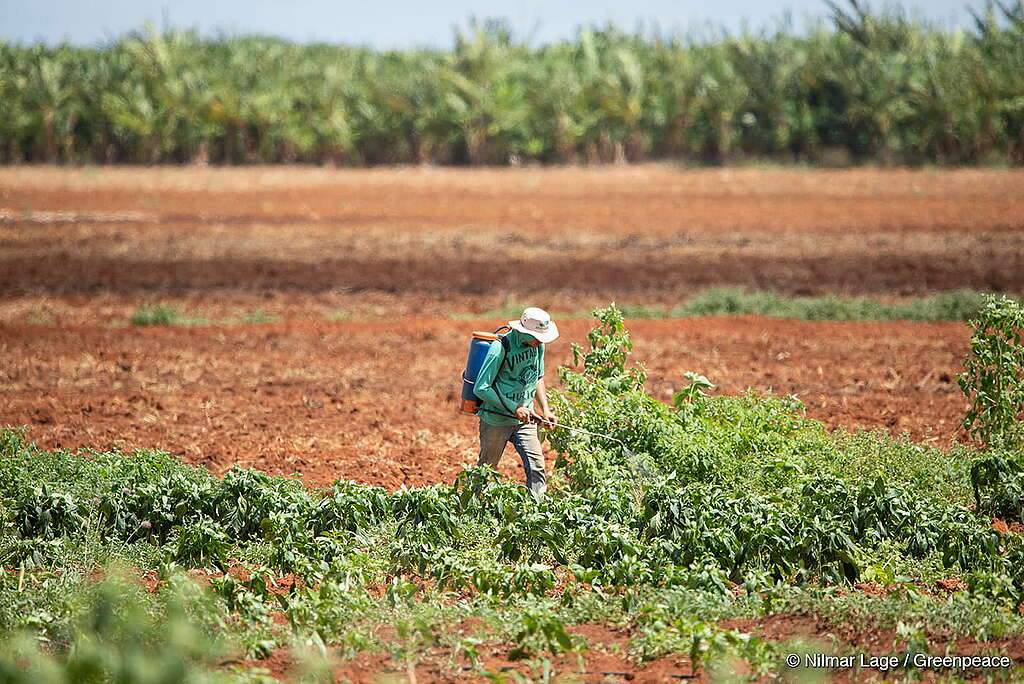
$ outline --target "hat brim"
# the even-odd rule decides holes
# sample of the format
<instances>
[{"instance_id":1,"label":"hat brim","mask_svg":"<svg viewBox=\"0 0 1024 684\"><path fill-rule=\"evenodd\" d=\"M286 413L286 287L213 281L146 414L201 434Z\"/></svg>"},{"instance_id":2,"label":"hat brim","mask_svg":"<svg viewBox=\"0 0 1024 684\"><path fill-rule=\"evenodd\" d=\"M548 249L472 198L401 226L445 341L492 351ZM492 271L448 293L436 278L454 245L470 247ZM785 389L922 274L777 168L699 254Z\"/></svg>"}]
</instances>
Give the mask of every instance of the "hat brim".
<instances>
[{"instance_id":1,"label":"hat brim","mask_svg":"<svg viewBox=\"0 0 1024 684\"><path fill-rule=\"evenodd\" d=\"M518 319L514 321L508 321L508 325L512 328L518 331L531 336L544 344L552 342L560 335L556 324L552 320L548 330L544 332L535 332L524 327Z\"/></svg>"}]
</instances>

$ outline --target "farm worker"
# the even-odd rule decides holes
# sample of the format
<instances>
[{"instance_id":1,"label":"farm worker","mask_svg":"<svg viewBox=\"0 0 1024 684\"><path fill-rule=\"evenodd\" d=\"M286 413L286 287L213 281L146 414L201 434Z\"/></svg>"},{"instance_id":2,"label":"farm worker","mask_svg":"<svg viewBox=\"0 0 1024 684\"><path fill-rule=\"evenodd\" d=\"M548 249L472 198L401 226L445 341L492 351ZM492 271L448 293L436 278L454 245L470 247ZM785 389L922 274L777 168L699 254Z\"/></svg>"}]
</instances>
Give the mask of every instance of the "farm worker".
<instances>
[{"instance_id":1,"label":"farm worker","mask_svg":"<svg viewBox=\"0 0 1024 684\"><path fill-rule=\"evenodd\" d=\"M549 408L544 379L544 345L554 341L559 335L557 327L547 312L534 306L524 310L519 320L507 322L512 329L506 336L508 347L507 354L500 339L492 341L479 371L473 393L482 401L478 412L480 419L480 447L478 465L487 465L496 469L507 443L511 442L522 460L528 489L537 499L542 498L546 488L545 466L537 424L532 420L538 415L547 421L556 422L557 418ZM534 399L539 403L540 414L534 412Z\"/></svg>"}]
</instances>

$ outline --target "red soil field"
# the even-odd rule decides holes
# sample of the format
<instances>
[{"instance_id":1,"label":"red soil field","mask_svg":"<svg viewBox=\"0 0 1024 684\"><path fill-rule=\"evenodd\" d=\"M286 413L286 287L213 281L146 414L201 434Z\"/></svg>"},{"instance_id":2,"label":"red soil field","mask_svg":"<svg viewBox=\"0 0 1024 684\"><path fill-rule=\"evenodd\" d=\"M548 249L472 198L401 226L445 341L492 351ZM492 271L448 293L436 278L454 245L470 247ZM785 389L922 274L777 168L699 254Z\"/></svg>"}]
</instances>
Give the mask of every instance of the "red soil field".
<instances>
[{"instance_id":1,"label":"red soil field","mask_svg":"<svg viewBox=\"0 0 1024 684\"><path fill-rule=\"evenodd\" d=\"M405 168L355 171L311 168L3 168L0 180L0 425L27 425L30 437L45 448L159 447L220 472L234 464L301 475L313 485L344 478L394 487L449 480L475 456L475 419L457 416L455 395L470 330L502 322L486 312L525 303L572 312L612 302L672 306L706 286L743 286L792 294L868 294L884 299L964 287L1024 293L1024 172L1004 170L922 170L682 169L652 165L635 167L477 170ZM835 427L879 428L941 446L955 439L965 403L953 379L967 350L968 329L960 323L813 323L744 317L630 322L638 360L648 364L651 392L666 400L689 369L707 375L727 394L753 388L800 396L810 416ZM131 328L126 321L141 303L164 302L221 325L160 328ZM568 341L583 341L590 322L571 319L549 357L549 385L557 385L554 368L569 358ZM225 325L255 313L282 320L258 325ZM507 455L503 469L517 476L515 456Z\"/></svg>"},{"instance_id":2,"label":"red soil field","mask_svg":"<svg viewBox=\"0 0 1024 684\"><path fill-rule=\"evenodd\" d=\"M436 170L419 168L360 171L313 169L0 169L0 296L120 293L134 297L199 292L274 290L305 293L366 292L420 295L427 299L519 293L535 297L557 292L570 297L647 301L676 299L708 285L738 285L798 294L827 292L907 295L960 287L1024 292L1024 172L993 170L934 171L682 170L658 166L593 169Z\"/></svg>"},{"instance_id":3,"label":"red soil field","mask_svg":"<svg viewBox=\"0 0 1024 684\"><path fill-rule=\"evenodd\" d=\"M493 327L501 321L449 321L409 318L394 322L311 322L178 328L4 326L0 330L0 346L7 360L0 376L0 424L28 424L30 437L42 447L162 448L218 472L237 464L278 474L301 473L307 482L323 486L340 477L394 488L453 480L463 463L475 461L476 418L457 415L457 385L470 329ZM629 322L637 359L649 367L648 388L667 401L689 369L707 374L724 393L739 393L749 387L800 396L809 414L833 427L879 427L939 446L950 443L966 405L952 380L968 340L963 324L861 323L814 323L744 317ZM563 338L549 348L548 381L557 387L555 367L570 360L568 341L584 342L590 322L575 320L562 323ZM518 461L510 448L502 464L504 473L522 478Z\"/></svg>"}]
</instances>

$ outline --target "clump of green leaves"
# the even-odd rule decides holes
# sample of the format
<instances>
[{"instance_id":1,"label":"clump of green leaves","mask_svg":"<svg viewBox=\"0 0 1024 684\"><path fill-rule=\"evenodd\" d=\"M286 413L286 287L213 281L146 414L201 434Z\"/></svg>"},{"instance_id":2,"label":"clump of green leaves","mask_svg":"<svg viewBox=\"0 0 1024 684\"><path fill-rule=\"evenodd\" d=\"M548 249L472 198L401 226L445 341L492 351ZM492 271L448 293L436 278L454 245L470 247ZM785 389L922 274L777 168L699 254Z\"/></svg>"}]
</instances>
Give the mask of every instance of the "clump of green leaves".
<instances>
[{"instance_id":1,"label":"clump of green leaves","mask_svg":"<svg viewBox=\"0 0 1024 684\"><path fill-rule=\"evenodd\" d=\"M1010 454L997 454L978 461L971 468L971 482L974 493L977 511L989 515L1010 520L1024 520L1024 465Z\"/></svg>"},{"instance_id":2,"label":"clump of green leaves","mask_svg":"<svg viewBox=\"0 0 1024 684\"><path fill-rule=\"evenodd\" d=\"M572 343L573 364L578 366L582 363L582 375L592 378L612 392L617 394L630 389L639 388L646 381L646 373L642 366L626 369L625 364L633 346L624 324L623 312L612 303L609 307L596 309L591 313L600 322L588 333L589 350L584 350L580 345Z\"/></svg>"},{"instance_id":3,"label":"clump of green leaves","mask_svg":"<svg viewBox=\"0 0 1024 684\"><path fill-rule=\"evenodd\" d=\"M181 322L181 315L175 307L169 305L157 303L159 304L144 304L139 306L130 319L131 324L135 326L145 326L162 325L166 326L180 324Z\"/></svg>"},{"instance_id":4,"label":"clump of green leaves","mask_svg":"<svg viewBox=\"0 0 1024 684\"><path fill-rule=\"evenodd\" d=\"M716 387L707 377L693 372L685 372L684 379L688 380L689 384L673 395L673 405L680 409L685 402L694 400L698 398L707 396L706 390L712 390Z\"/></svg>"},{"instance_id":5,"label":"clump of green leaves","mask_svg":"<svg viewBox=\"0 0 1024 684\"><path fill-rule=\"evenodd\" d=\"M1004 296L992 296L987 299L985 305L969 323L974 329L970 345L971 352L964 363L965 370L956 379L972 405L963 420L964 427L981 443L988 446L1016 449L1024 446L1024 345L1021 338L1024 331L1024 304Z\"/></svg>"},{"instance_id":6,"label":"clump of green leaves","mask_svg":"<svg viewBox=\"0 0 1024 684\"><path fill-rule=\"evenodd\" d=\"M548 652L555 654L580 650L583 645L582 640L567 633L563 621L546 611L528 610L522 615L522 629L513 637L517 645L510 653L510 658L514 660L522 659L534 654Z\"/></svg>"}]
</instances>

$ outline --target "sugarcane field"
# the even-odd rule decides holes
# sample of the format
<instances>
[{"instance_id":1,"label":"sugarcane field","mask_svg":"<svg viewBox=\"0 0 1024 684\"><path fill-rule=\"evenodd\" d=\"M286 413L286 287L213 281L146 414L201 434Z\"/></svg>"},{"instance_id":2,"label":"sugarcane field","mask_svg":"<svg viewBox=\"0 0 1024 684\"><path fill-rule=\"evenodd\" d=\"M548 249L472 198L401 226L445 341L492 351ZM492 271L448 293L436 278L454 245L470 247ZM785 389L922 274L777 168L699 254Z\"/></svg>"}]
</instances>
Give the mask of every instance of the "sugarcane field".
<instances>
[{"instance_id":1,"label":"sugarcane field","mask_svg":"<svg viewBox=\"0 0 1024 684\"><path fill-rule=\"evenodd\" d=\"M722 35L707 41L592 29L539 47L512 38L499 23L474 23L445 49L386 49L146 28L97 47L21 45L0 35L0 684L231 682L1024 682L1024 108L1024 10L1019 3L985 4L959 33L852 2L828 4L825 22L806 32ZM767 82L783 94L776 106L758 86Z\"/></svg>"}]
</instances>

